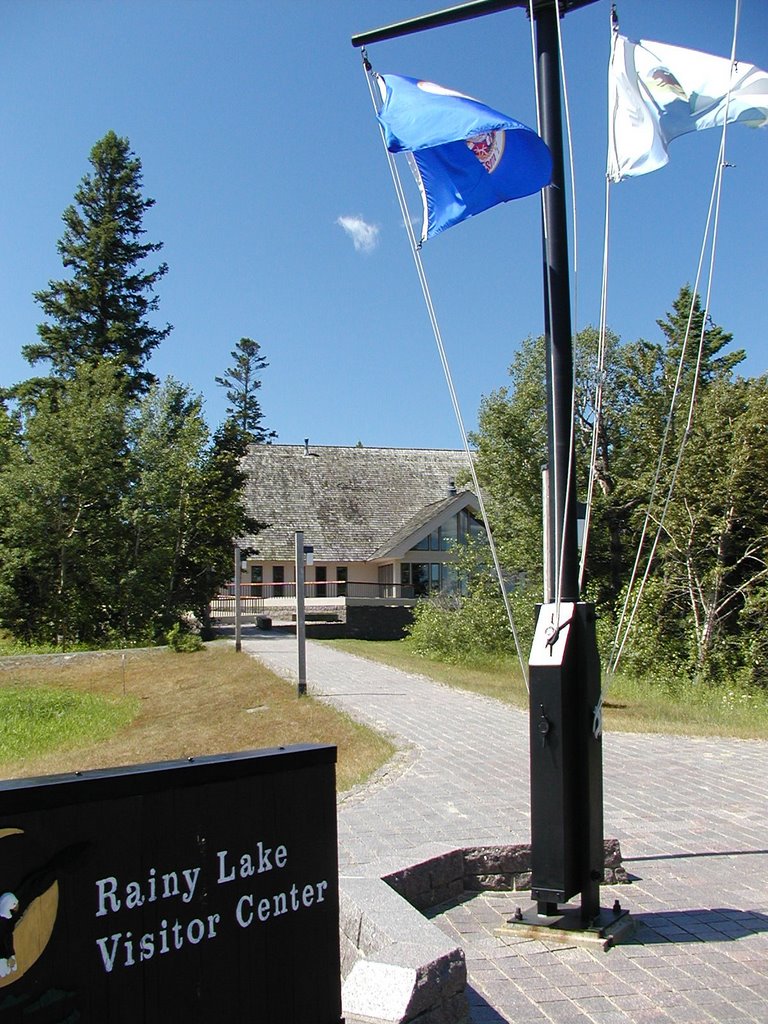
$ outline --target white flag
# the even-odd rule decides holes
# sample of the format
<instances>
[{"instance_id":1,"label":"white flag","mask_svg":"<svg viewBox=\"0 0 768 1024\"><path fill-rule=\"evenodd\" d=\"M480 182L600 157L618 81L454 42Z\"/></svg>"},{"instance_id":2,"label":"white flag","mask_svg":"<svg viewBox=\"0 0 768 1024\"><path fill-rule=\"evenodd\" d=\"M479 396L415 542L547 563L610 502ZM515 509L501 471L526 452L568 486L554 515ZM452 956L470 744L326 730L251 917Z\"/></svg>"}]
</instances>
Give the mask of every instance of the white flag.
<instances>
[{"instance_id":1,"label":"white flag","mask_svg":"<svg viewBox=\"0 0 768 1024\"><path fill-rule=\"evenodd\" d=\"M608 177L614 181L656 170L668 162L667 143L683 134L735 121L758 127L768 124L768 74L752 65L692 50L645 40L635 42L616 34L609 69L609 132Z\"/></svg>"}]
</instances>

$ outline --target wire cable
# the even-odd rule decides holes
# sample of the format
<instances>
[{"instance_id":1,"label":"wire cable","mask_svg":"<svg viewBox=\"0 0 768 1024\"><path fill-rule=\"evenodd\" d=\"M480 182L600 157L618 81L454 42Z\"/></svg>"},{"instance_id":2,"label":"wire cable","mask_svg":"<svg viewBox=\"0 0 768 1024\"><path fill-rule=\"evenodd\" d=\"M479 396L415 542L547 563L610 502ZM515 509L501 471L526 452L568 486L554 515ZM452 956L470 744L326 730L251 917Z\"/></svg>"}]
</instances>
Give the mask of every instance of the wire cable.
<instances>
[{"instance_id":1,"label":"wire cable","mask_svg":"<svg viewBox=\"0 0 768 1024\"><path fill-rule=\"evenodd\" d=\"M493 562L495 571L526 688L529 688L528 666L523 654L497 550L493 536L469 441L443 340L441 331L423 263L419 244L416 239L399 173L393 155L387 150L383 132L380 125L381 136L418 276L455 416L466 455ZM375 111L379 110L376 84L372 77L374 73L367 61L367 56L363 53L364 68L371 98Z\"/></svg>"},{"instance_id":2,"label":"wire cable","mask_svg":"<svg viewBox=\"0 0 768 1024\"><path fill-rule=\"evenodd\" d=\"M732 74L726 96L725 112L713 186L688 319L676 380L650 500L646 514L637 554L610 656L606 676L610 680L615 673L629 636L662 534L685 450L691 431L706 337L706 331L716 254L722 193L723 172L726 166L725 151L729 108L733 78ZM642 547L652 515L656 488L662 472L664 448L671 428L673 408L679 391L693 317L695 300L699 287L710 228L712 232L706 296L702 317L702 323L686 423L664 503L657 521L657 528L640 585L623 636L621 632L640 560ZM735 0L734 25L731 52L731 66L734 66L740 16L740 0Z\"/></svg>"}]
</instances>

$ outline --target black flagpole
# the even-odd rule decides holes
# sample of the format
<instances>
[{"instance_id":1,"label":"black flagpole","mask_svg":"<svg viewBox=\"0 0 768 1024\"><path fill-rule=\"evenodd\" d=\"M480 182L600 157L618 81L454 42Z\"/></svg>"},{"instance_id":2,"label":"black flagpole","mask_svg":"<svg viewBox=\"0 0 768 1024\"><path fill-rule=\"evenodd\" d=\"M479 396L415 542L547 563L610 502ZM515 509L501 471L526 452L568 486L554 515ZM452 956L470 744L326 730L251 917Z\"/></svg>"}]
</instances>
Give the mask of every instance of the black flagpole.
<instances>
[{"instance_id":1,"label":"black flagpole","mask_svg":"<svg viewBox=\"0 0 768 1024\"><path fill-rule=\"evenodd\" d=\"M352 44L357 47L513 8L532 9L536 28L536 69L541 109L541 133L553 156L553 182L543 192L545 326L548 379L551 389L548 410L550 521L553 525L552 577L546 589L559 600L540 607L530 662L531 856L533 911L516 914L512 929L589 930L612 934L621 911L606 915L599 910L599 890L604 858L602 823L602 748L600 731L593 729L593 713L600 695L600 673L592 606L579 602L575 477L572 453L573 362L561 110L558 17L597 0L478 0L476 0L353 36ZM580 893L580 910L558 907Z\"/></svg>"}]
</instances>

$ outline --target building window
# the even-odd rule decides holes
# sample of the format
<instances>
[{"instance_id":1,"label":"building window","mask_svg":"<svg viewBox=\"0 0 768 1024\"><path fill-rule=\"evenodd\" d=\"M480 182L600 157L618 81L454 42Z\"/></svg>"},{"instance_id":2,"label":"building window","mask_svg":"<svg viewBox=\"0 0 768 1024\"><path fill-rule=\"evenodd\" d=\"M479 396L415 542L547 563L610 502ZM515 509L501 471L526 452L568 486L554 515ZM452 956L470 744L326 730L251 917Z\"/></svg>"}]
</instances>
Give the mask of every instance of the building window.
<instances>
[{"instance_id":1,"label":"building window","mask_svg":"<svg viewBox=\"0 0 768 1024\"><path fill-rule=\"evenodd\" d=\"M411 550L418 551L449 551L458 543L465 544L474 539L482 539L485 535L483 525L469 510L461 510L438 528L419 541Z\"/></svg>"},{"instance_id":2,"label":"building window","mask_svg":"<svg viewBox=\"0 0 768 1024\"><path fill-rule=\"evenodd\" d=\"M274 585L271 590L270 596L279 597L286 596L286 590L284 586L285 578L285 567L282 565L275 565L272 569L272 581Z\"/></svg>"},{"instance_id":3,"label":"building window","mask_svg":"<svg viewBox=\"0 0 768 1024\"><path fill-rule=\"evenodd\" d=\"M453 515L440 529L440 549L444 551L448 550L456 544L458 540L458 515Z\"/></svg>"},{"instance_id":4,"label":"building window","mask_svg":"<svg viewBox=\"0 0 768 1024\"><path fill-rule=\"evenodd\" d=\"M250 568L251 584L258 585L260 586L263 582L263 565L251 565Z\"/></svg>"},{"instance_id":5,"label":"building window","mask_svg":"<svg viewBox=\"0 0 768 1024\"><path fill-rule=\"evenodd\" d=\"M336 569L336 579L338 582L338 586L337 590L338 596L343 597L347 595L348 570L348 566L338 566Z\"/></svg>"},{"instance_id":6,"label":"building window","mask_svg":"<svg viewBox=\"0 0 768 1024\"><path fill-rule=\"evenodd\" d=\"M447 563L443 563L441 569L441 591L445 593L453 593L462 592L457 573L456 568L453 564Z\"/></svg>"},{"instance_id":7,"label":"building window","mask_svg":"<svg viewBox=\"0 0 768 1024\"><path fill-rule=\"evenodd\" d=\"M441 563L430 563L430 593L434 594L440 591L441 573Z\"/></svg>"},{"instance_id":8,"label":"building window","mask_svg":"<svg viewBox=\"0 0 768 1024\"><path fill-rule=\"evenodd\" d=\"M327 566L315 566L315 597L327 597Z\"/></svg>"},{"instance_id":9,"label":"building window","mask_svg":"<svg viewBox=\"0 0 768 1024\"><path fill-rule=\"evenodd\" d=\"M414 597L423 597L428 596L430 575L428 563L411 563L411 581Z\"/></svg>"}]
</instances>

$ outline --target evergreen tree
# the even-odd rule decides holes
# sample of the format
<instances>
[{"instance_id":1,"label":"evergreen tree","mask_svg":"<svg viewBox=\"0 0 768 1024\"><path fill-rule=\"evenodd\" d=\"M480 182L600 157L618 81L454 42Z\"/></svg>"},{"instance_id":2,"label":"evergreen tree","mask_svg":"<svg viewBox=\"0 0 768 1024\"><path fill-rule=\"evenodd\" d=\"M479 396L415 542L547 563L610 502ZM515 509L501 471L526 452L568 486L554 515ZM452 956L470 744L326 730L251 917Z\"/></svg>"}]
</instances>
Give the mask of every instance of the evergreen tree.
<instances>
[{"instance_id":1,"label":"evergreen tree","mask_svg":"<svg viewBox=\"0 0 768 1024\"><path fill-rule=\"evenodd\" d=\"M65 231L57 246L64 266L71 274L65 279L49 281L48 287L34 294L47 319L37 327L40 341L24 346L22 352L31 365L48 360L53 378L70 379L80 364L111 358L125 375L131 393L142 393L153 378L144 368L154 348L169 334L171 326L154 327L148 318L157 310L158 298L153 289L168 269L164 262L153 270L143 269L144 260L162 248L162 244L144 241L143 217L155 201L141 196L142 172L140 160L131 152L128 140L110 131L91 149L90 160L93 170L83 178L75 194L75 202L63 212ZM17 390L17 398L34 393L29 384Z\"/></svg>"},{"instance_id":2,"label":"evergreen tree","mask_svg":"<svg viewBox=\"0 0 768 1024\"><path fill-rule=\"evenodd\" d=\"M16 418L9 412L5 401L0 396L0 472L9 460L13 446L18 442L18 438L19 426Z\"/></svg>"},{"instance_id":3,"label":"evergreen tree","mask_svg":"<svg viewBox=\"0 0 768 1024\"><path fill-rule=\"evenodd\" d=\"M225 371L224 376L215 378L217 384L224 387L228 402L227 415L243 433L251 443L268 443L278 435L273 431L268 431L262 426L263 414L258 398L258 392L261 387L260 372L269 365L261 353L259 343L249 338L243 337L238 342L235 348L230 354L234 362L232 366Z\"/></svg>"},{"instance_id":4,"label":"evergreen tree","mask_svg":"<svg viewBox=\"0 0 768 1024\"><path fill-rule=\"evenodd\" d=\"M686 351L681 378L682 385L689 395L694 375L698 371L699 384L705 387L715 380L729 377L734 369L745 357L745 351L722 352L724 348L731 344L733 336L712 322L709 317L706 324L699 294L693 294L690 286L686 284L681 289L665 318L656 321L666 340L662 360L663 369L662 376L667 392L671 391L685 343ZM701 341L701 360L697 358Z\"/></svg>"}]
</instances>

